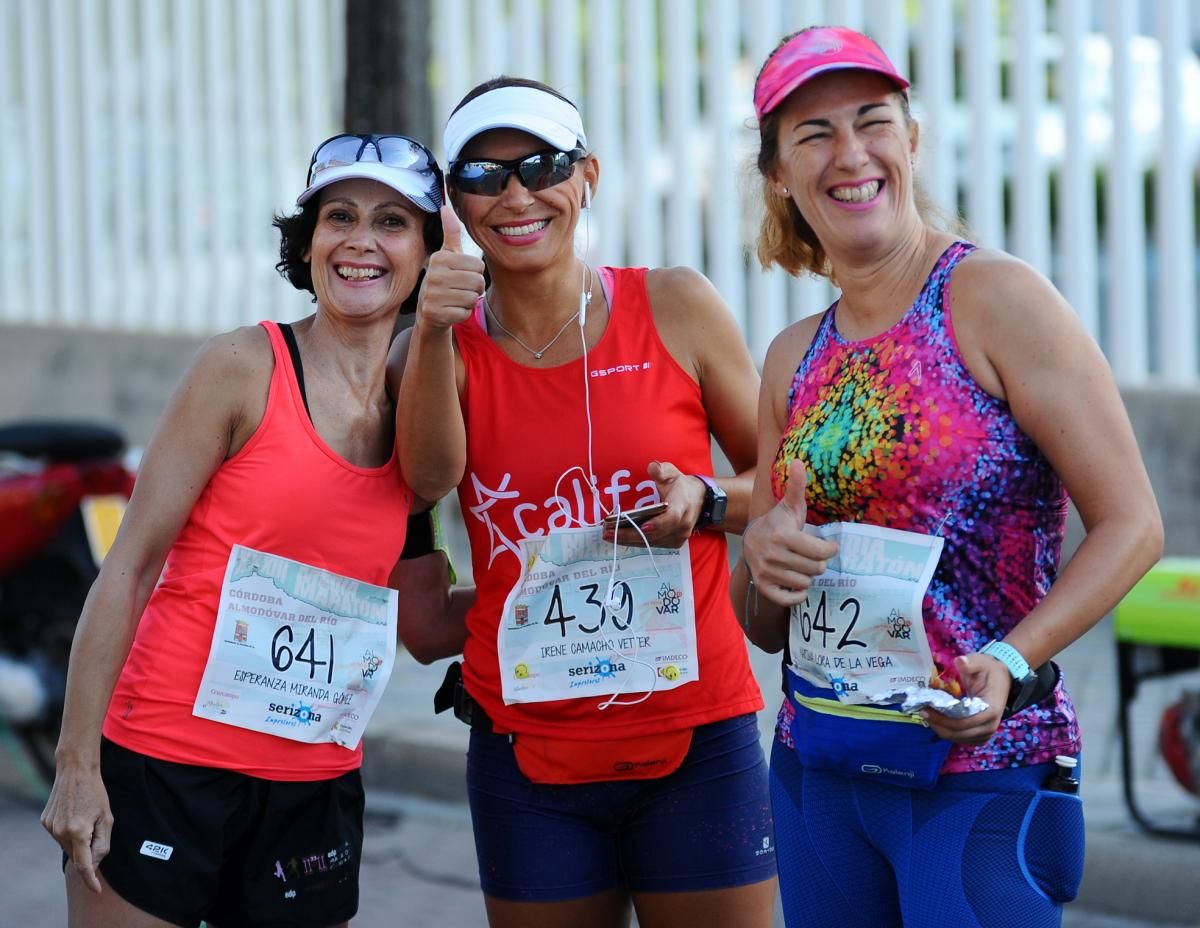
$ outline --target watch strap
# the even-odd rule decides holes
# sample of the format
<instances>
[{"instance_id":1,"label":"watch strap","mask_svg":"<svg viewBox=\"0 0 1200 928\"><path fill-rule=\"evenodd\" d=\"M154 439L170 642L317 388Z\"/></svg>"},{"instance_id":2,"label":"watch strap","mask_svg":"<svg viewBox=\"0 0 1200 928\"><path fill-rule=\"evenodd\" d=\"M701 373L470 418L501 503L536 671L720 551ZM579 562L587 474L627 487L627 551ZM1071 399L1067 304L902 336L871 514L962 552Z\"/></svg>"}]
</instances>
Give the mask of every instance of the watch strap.
<instances>
[{"instance_id":1,"label":"watch strap","mask_svg":"<svg viewBox=\"0 0 1200 928\"><path fill-rule=\"evenodd\" d=\"M1031 669L1029 664L1016 648L1002 641L995 640L987 643L980 649L980 653L984 653L995 658L1005 665L1013 679L1021 682L1031 675Z\"/></svg>"},{"instance_id":2,"label":"watch strap","mask_svg":"<svg viewBox=\"0 0 1200 928\"><path fill-rule=\"evenodd\" d=\"M1009 672L1011 678L1009 692L1005 705L1004 718L1009 717L1044 697L1049 691L1043 684L1045 671L1049 671L1049 689L1053 689L1055 674L1053 667L1049 662L1034 670L1016 648L1002 641L996 640L987 643L980 651L1001 661Z\"/></svg>"},{"instance_id":3,"label":"watch strap","mask_svg":"<svg viewBox=\"0 0 1200 928\"><path fill-rule=\"evenodd\" d=\"M717 483L713 477L700 474L690 474L705 485L705 494L701 513L695 525L695 529L701 529L722 522L724 518L727 497L724 491Z\"/></svg>"}]
</instances>

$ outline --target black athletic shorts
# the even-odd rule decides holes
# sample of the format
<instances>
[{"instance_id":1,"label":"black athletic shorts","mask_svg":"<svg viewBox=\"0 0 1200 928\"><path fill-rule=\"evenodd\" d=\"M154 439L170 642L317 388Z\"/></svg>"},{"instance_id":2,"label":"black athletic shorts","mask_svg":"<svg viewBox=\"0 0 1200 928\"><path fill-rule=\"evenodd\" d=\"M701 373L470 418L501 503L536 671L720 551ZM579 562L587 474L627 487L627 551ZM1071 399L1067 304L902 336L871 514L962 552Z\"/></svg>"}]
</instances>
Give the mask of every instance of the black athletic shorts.
<instances>
[{"instance_id":1,"label":"black athletic shorts","mask_svg":"<svg viewBox=\"0 0 1200 928\"><path fill-rule=\"evenodd\" d=\"M101 767L114 818L111 851L99 865L105 879L122 898L147 913L180 926L197 926L202 920L223 928L272 928L325 928L348 920L357 912L364 795L358 770L333 779L306 782L270 781L225 770L160 761L102 740Z\"/></svg>"}]
</instances>

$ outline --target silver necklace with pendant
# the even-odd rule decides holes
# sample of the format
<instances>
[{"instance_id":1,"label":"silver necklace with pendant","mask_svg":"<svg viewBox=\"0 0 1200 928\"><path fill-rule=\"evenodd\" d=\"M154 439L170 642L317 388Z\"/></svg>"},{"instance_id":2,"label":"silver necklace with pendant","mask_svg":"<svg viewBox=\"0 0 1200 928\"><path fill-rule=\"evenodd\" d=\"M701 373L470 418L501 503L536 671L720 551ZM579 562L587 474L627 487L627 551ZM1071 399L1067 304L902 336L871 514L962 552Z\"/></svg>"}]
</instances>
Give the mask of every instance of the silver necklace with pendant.
<instances>
[{"instance_id":1,"label":"silver necklace with pendant","mask_svg":"<svg viewBox=\"0 0 1200 928\"><path fill-rule=\"evenodd\" d=\"M486 313L499 330L509 337L536 359L541 359L545 352L555 344L573 322L579 318L582 308L569 317L558 331L540 350L535 349L504 326L492 308L485 293L483 297L484 308ZM587 288L584 298L584 306L590 306L592 299L592 289L591 270L589 265L586 270L587 278Z\"/></svg>"}]
</instances>

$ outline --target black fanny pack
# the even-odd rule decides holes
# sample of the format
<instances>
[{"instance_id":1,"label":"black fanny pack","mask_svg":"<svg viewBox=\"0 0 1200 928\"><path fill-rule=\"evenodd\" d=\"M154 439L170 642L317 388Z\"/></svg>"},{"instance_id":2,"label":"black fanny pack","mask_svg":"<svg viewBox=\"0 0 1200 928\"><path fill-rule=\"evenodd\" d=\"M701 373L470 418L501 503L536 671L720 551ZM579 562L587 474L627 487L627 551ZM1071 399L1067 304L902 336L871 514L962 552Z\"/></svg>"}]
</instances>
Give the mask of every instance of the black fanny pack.
<instances>
[{"instance_id":1,"label":"black fanny pack","mask_svg":"<svg viewBox=\"0 0 1200 928\"><path fill-rule=\"evenodd\" d=\"M492 723L482 708L470 695L465 686L463 679L461 662L455 661L448 666L443 681L434 695L434 707L435 715L452 708L455 717L469 726L473 731L492 732Z\"/></svg>"}]
</instances>

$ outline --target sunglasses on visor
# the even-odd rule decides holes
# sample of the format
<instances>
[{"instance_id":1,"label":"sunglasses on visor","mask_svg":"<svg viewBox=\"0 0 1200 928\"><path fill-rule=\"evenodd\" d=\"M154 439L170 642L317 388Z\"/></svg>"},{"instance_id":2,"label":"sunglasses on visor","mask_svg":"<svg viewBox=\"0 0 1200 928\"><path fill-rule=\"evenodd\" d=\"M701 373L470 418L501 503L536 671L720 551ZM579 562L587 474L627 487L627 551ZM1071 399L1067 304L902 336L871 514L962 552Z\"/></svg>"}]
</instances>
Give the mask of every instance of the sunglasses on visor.
<instances>
[{"instance_id":1,"label":"sunglasses on visor","mask_svg":"<svg viewBox=\"0 0 1200 928\"><path fill-rule=\"evenodd\" d=\"M511 176L515 175L526 189L536 192L555 186L569 179L574 174L574 165L586 154L582 148L576 148L568 152L548 150L507 161L484 159L458 161L451 165L448 179L449 185L460 192L491 197L501 196Z\"/></svg>"},{"instance_id":2,"label":"sunglasses on visor","mask_svg":"<svg viewBox=\"0 0 1200 928\"><path fill-rule=\"evenodd\" d=\"M428 175L429 195L440 205L441 198L442 174L435 157L423 144L402 135L356 134L340 134L325 141L315 149L309 165L306 186L311 186L320 173L329 169L362 161L366 152L373 148L375 159L382 165Z\"/></svg>"}]
</instances>

